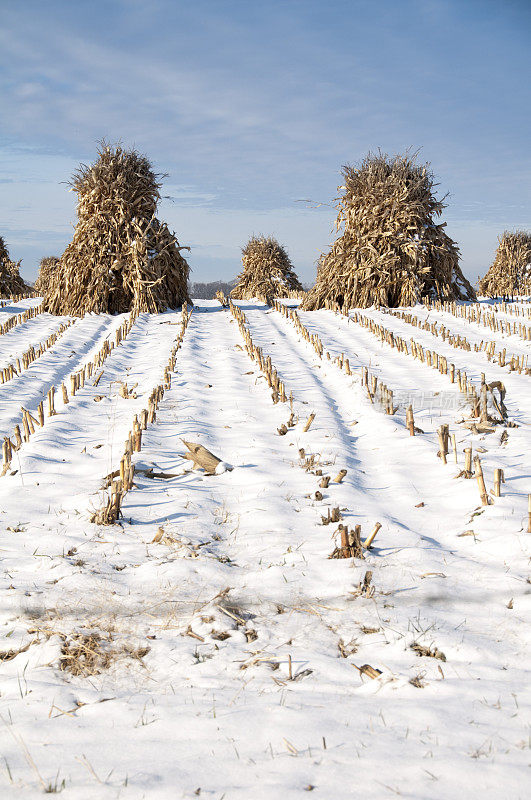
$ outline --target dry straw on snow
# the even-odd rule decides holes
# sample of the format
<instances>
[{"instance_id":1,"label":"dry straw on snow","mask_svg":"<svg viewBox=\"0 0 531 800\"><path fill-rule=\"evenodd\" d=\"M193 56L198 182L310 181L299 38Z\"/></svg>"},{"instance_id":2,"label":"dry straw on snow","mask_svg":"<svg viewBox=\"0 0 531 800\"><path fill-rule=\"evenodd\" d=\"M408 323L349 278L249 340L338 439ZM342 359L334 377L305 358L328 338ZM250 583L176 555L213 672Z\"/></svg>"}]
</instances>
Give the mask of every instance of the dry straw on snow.
<instances>
[{"instance_id":1,"label":"dry straw on snow","mask_svg":"<svg viewBox=\"0 0 531 800\"><path fill-rule=\"evenodd\" d=\"M0 236L0 296L7 297L27 294L30 290L22 278L19 273L20 263L11 261L4 239Z\"/></svg>"},{"instance_id":2,"label":"dry straw on snow","mask_svg":"<svg viewBox=\"0 0 531 800\"><path fill-rule=\"evenodd\" d=\"M415 304L425 295L446 300L475 298L474 291L459 269L459 251L455 243L444 231L445 223L437 224L434 220L440 216L446 205L434 195L435 182L428 165L415 164L415 156L375 154L370 153L358 167L343 166L344 186L340 187L336 228L342 231L329 252L321 257L315 286L306 294L301 307L310 310L337 304L343 309L381 305L394 307Z\"/></svg>"},{"instance_id":3,"label":"dry straw on snow","mask_svg":"<svg viewBox=\"0 0 531 800\"><path fill-rule=\"evenodd\" d=\"M260 237L251 237L242 251L242 257L243 269L238 278L237 284L231 292L231 297L235 299L248 299L257 298L269 304L276 297L284 297L289 296L294 292L303 292L302 286L296 275L286 250L274 237Z\"/></svg>"},{"instance_id":4,"label":"dry straw on snow","mask_svg":"<svg viewBox=\"0 0 531 800\"><path fill-rule=\"evenodd\" d=\"M490 296L499 296L521 294L531 291L531 234L524 231L509 232L505 231L501 238L497 238L499 243L494 261L486 274L479 284L481 293Z\"/></svg>"},{"instance_id":5,"label":"dry straw on snow","mask_svg":"<svg viewBox=\"0 0 531 800\"><path fill-rule=\"evenodd\" d=\"M148 159L134 150L128 150L102 143L95 163L91 166L81 165L72 180L72 187L78 193L77 222L73 239L63 254L45 289L44 304L46 310L54 314L69 314L81 316L87 313L159 312L189 302L188 286L189 266L180 251L187 248L179 247L178 241L165 224L155 217L160 196L160 175L155 174Z\"/></svg>"},{"instance_id":6,"label":"dry straw on snow","mask_svg":"<svg viewBox=\"0 0 531 800\"><path fill-rule=\"evenodd\" d=\"M34 286L35 292L39 294L43 294L49 285L51 283L58 268L59 262L59 258L53 256L42 258L40 263L38 276Z\"/></svg>"}]
</instances>

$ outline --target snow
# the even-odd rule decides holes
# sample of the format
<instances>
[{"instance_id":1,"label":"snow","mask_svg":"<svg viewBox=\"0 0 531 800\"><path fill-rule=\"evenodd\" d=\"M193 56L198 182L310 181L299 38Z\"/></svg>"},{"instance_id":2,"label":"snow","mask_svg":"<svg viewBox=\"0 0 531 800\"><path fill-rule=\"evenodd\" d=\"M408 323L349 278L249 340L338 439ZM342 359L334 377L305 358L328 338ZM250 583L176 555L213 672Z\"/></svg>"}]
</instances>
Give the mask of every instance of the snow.
<instances>
[{"instance_id":1,"label":"snow","mask_svg":"<svg viewBox=\"0 0 531 800\"><path fill-rule=\"evenodd\" d=\"M346 354L353 374L349 376L300 337L292 323L260 303L240 301L254 342L268 354L292 397L296 423L283 437L276 432L290 418L290 403L274 404L264 376L249 358L234 318L215 301L197 301L176 360L176 368L153 423L144 432L132 489L125 495L120 525L102 527L89 523L90 514L104 502L103 479L118 466L129 429L161 378L180 325L180 312L140 316L125 341L109 355L97 388L89 380L66 407L56 395L57 411L14 456L11 473L0 479L0 653L13 656L0 662L0 790L6 798L35 798L54 788L67 799L206 797L230 800L315 797L382 798L526 797L529 767L529 615L531 599L527 521L531 407L528 377L488 361L484 353L462 351L380 310L363 311L397 334L437 350L474 379L504 380L509 417L519 426L476 435L457 422L468 410L448 377L381 342L362 327L329 311L299 313L302 321L332 355ZM125 318L91 315L75 322L31 368L0 388L0 418L4 435L10 435L23 406L34 412L43 395L89 361ZM379 522L382 526L366 559L330 559L338 524L322 525L322 516L339 506L343 525L361 525L364 540ZM0 337L0 368L46 337L66 319L40 315ZM476 480L456 479L469 444L479 453L489 491L495 467L504 469L506 483L492 505L482 507ZM430 309L429 317L474 341L488 338L513 353L528 354L529 344ZM393 417L370 403L359 379L365 365L394 391L401 404ZM77 640L110 657L107 666L76 675L64 668ZM201 443L223 460L213 476L190 468L181 439ZM457 436L459 465L437 459L437 428L445 422ZM315 468L332 477L346 468L344 480L319 489L320 477L304 466L313 454ZM423 434L410 438L404 420L410 401ZM136 397L120 397L119 380L135 386ZM413 643L445 657L418 656ZM368 664L381 673L374 680L359 669ZM371 591L362 589L366 571L372 571ZM22 309L0 308L1 321ZM317 416L306 434L302 429L311 411ZM412 312L425 319L429 313L419 305Z\"/></svg>"}]
</instances>

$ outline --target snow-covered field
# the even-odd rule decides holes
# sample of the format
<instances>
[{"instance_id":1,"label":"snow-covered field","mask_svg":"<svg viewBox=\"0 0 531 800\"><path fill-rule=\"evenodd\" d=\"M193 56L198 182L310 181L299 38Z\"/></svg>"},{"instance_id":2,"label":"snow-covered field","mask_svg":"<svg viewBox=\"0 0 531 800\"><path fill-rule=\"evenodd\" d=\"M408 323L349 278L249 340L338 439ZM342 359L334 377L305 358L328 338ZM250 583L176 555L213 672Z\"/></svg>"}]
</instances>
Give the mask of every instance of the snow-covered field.
<instances>
[{"instance_id":1,"label":"snow-covered field","mask_svg":"<svg viewBox=\"0 0 531 800\"><path fill-rule=\"evenodd\" d=\"M448 376L381 341L366 328L331 311L299 313L300 320L331 355L320 358L288 318L258 303L240 302L253 341L268 356L293 397L294 426L279 436L291 413L290 403L276 402L257 363L249 358L235 317L215 300L196 303L156 420L144 433L132 489L124 497L119 525L97 526L89 518L106 501L105 478L118 467L132 423L161 379L181 323L181 312L139 316L125 340L109 354L96 386L94 376L63 405L60 387L114 337L125 317L91 316L76 321L30 367L0 386L0 431L11 438L24 406L36 419L38 403L56 386L56 410L15 453L0 483L0 797L33 798L52 791L74 800L109 798L205 798L235 800L306 797L333 798L523 798L529 795L531 755L529 629L531 578L528 495L531 491L531 375L488 360L484 350L463 350L390 314L370 309L362 313L402 337L436 350L479 387L481 379L504 382L509 423L480 434L466 427L471 407ZM472 346L487 339L513 355L529 357L530 341L419 306L412 313L466 337ZM56 331L65 320L41 314L0 336L0 370ZM330 509L339 507L344 525L361 525L362 540L382 524L364 559L328 559L338 542L338 523L322 524ZM476 478L458 477L467 447L480 457L489 494L496 468L505 471L501 496L482 506ZM234 468L212 476L190 468L181 438L202 444ZM364 366L394 391L397 413L388 416L361 385ZM437 428L444 423L457 438L457 465L451 449L446 466L438 456ZM28 300L0 308L0 323L38 301ZM411 438L404 418L411 403L420 433ZM531 326L528 301L518 316L494 312ZM341 352L350 360L350 376L333 361ZM302 430L311 411L316 416L307 433ZM332 480L342 468L348 471L340 484ZM325 475L333 478L326 489L318 486ZM134 394L123 398L123 382Z\"/></svg>"}]
</instances>

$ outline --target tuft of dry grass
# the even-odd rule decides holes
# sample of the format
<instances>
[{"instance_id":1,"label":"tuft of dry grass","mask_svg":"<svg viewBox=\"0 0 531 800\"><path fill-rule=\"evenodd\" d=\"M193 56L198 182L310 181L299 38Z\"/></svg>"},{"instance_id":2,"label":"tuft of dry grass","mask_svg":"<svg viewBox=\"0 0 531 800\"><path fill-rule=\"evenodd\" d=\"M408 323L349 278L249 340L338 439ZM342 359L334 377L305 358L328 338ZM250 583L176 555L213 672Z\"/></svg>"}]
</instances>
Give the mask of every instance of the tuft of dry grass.
<instances>
[{"instance_id":1,"label":"tuft of dry grass","mask_svg":"<svg viewBox=\"0 0 531 800\"><path fill-rule=\"evenodd\" d=\"M113 663L122 658L128 658L141 661L150 650L148 646L138 647L115 643L111 632L104 636L98 632L93 631L89 632L78 632L67 635L62 635L61 657L59 663L59 669L74 676L87 677L98 675L111 667Z\"/></svg>"},{"instance_id":2,"label":"tuft of dry grass","mask_svg":"<svg viewBox=\"0 0 531 800\"><path fill-rule=\"evenodd\" d=\"M433 646L431 647L427 647L417 642L415 642L410 645L410 648L420 657L428 657L437 659L445 662L446 658L445 654Z\"/></svg>"},{"instance_id":3,"label":"tuft of dry grass","mask_svg":"<svg viewBox=\"0 0 531 800\"><path fill-rule=\"evenodd\" d=\"M424 688L428 685L424 678L426 673L422 672L411 678L409 681L410 684L417 688Z\"/></svg>"}]
</instances>

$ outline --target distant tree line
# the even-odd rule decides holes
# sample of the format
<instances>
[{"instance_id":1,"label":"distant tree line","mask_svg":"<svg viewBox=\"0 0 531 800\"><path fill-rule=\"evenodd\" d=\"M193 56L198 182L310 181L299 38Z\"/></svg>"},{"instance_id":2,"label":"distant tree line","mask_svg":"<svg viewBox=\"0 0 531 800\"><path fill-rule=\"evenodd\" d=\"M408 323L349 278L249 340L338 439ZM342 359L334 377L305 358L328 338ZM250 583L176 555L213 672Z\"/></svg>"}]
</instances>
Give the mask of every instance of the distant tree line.
<instances>
[{"instance_id":1,"label":"distant tree line","mask_svg":"<svg viewBox=\"0 0 531 800\"><path fill-rule=\"evenodd\" d=\"M190 295L192 298L203 299L214 299L216 291L221 290L225 295L229 295L229 294L236 284L236 279L229 282L215 281L206 283L204 282L194 282L190 284ZM307 291L311 288L311 284L303 284L303 289Z\"/></svg>"},{"instance_id":2,"label":"distant tree line","mask_svg":"<svg viewBox=\"0 0 531 800\"><path fill-rule=\"evenodd\" d=\"M190 294L192 298L205 299L213 299L217 291L221 290L227 296L235 285L235 281L228 282L220 281L207 282L192 282L190 288Z\"/></svg>"}]
</instances>

